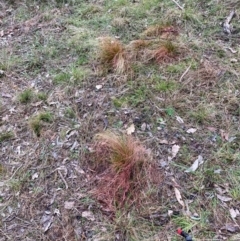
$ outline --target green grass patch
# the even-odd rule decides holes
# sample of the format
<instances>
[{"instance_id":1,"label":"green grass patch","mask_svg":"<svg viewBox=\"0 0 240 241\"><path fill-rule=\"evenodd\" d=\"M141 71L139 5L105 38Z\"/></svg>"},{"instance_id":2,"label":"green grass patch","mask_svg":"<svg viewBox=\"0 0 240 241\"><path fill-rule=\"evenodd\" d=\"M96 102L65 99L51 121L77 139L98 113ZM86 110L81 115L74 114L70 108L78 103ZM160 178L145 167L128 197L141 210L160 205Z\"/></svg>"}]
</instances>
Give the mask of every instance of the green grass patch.
<instances>
[{"instance_id":1,"label":"green grass patch","mask_svg":"<svg viewBox=\"0 0 240 241\"><path fill-rule=\"evenodd\" d=\"M71 107L67 107L64 112L64 114L67 118L74 119L76 116L74 111Z\"/></svg>"},{"instance_id":2,"label":"green grass patch","mask_svg":"<svg viewBox=\"0 0 240 241\"><path fill-rule=\"evenodd\" d=\"M49 122L47 123L52 123L53 121L53 114L49 112L44 112L40 113L37 117L40 121Z\"/></svg>"},{"instance_id":3,"label":"green grass patch","mask_svg":"<svg viewBox=\"0 0 240 241\"><path fill-rule=\"evenodd\" d=\"M32 89L27 89L25 90L21 93L19 94L18 99L20 103L25 104L30 103L33 99L33 95L34 97Z\"/></svg>"},{"instance_id":4,"label":"green grass patch","mask_svg":"<svg viewBox=\"0 0 240 241\"><path fill-rule=\"evenodd\" d=\"M55 84L63 85L66 84L71 84L75 85L82 84L91 73L91 71L87 68L75 66L75 63L73 66L69 66L65 71L59 73L54 77L53 82Z\"/></svg>"},{"instance_id":5,"label":"green grass patch","mask_svg":"<svg viewBox=\"0 0 240 241\"><path fill-rule=\"evenodd\" d=\"M55 84L60 84L69 83L71 78L71 74L68 72L62 72L58 74L54 77L53 82Z\"/></svg>"},{"instance_id":6,"label":"green grass patch","mask_svg":"<svg viewBox=\"0 0 240 241\"><path fill-rule=\"evenodd\" d=\"M42 127L40 120L37 118L35 118L31 120L30 119L29 124L30 126L33 131L36 135L38 137L40 137L40 134Z\"/></svg>"},{"instance_id":7,"label":"green grass patch","mask_svg":"<svg viewBox=\"0 0 240 241\"><path fill-rule=\"evenodd\" d=\"M9 131L7 132L1 132L0 135L0 143L5 142L12 139L14 136L13 132Z\"/></svg>"},{"instance_id":8,"label":"green grass patch","mask_svg":"<svg viewBox=\"0 0 240 241\"><path fill-rule=\"evenodd\" d=\"M39 100L46 101L48 97L48 95L47 94L43 92L39 92L38 94L37 92L37 97Z\"/></svg>"},{"instance_id":9,"label":"green grass patch","mask_svg":"<svg viewBox=\"0 0 240 241\"><path fill-rule=\"evenodd\" d=\"M53 118L54 118L52 113L48 112L42 112L40 113L36 116L30 119L29 124L30 127L36 135L38 137L40 137L41 133L41 131L43 128L44 127L43 122L47 123L51 123L53 122Z\"/></svg>"},{"instance_id":10,"label":"green grass patch","mask_svg":"<svg viewBox=\"0 0 240 241\"><path fill-rule=\"evenodd\" d=\"M157 91L166 92L170 92L178 88L178 84L174 81L168 80L160 80L162 79L159 80L153 81L157 83L154 84L154 89Z\"/></svg>"},{"instance_id":11,"label":"green grass patch","mask_svg":"<svg viewBox=\"0 0 240 241\"><path fill-rule=\"evenodd\" d=\"M200 124L206 123L210 121L214 116L215 111L212 107L208 105L200 104L200 106L199 104L195 110L190 112L190 116L191 116L193 120Z\"/></svg>"}]
</instances>

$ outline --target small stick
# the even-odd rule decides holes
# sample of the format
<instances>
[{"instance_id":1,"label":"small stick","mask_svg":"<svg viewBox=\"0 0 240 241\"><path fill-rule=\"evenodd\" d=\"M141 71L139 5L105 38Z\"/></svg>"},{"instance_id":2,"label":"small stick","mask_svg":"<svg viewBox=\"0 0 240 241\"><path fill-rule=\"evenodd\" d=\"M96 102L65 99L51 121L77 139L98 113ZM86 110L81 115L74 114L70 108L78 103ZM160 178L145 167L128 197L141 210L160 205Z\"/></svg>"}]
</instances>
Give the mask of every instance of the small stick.
<instances>
[{"instance_id":1,"label":"small stick","mask_svg":"<svg viewBox=\"0 0 240 241\"><path fill-rule=\"evenodd\" d=\"M58 172L66 187L66 189L68 189L68 185L62 174L60 170L58 170Z\"/></svg>"},{"instance_id":2,"label":"small stick","mask_svg":"<svg viewBox=\"0 0 240 241\"><path fill-rule=\"evenodd\" d=\"M187 73L191 67L191 63L189 66L182 75L179 80L180 83L184 77Z\"/></svg>"},{"instance_id":3,"label":"small stick","mask_svg":"<svg viewBox=\"0 0 240 241\"><path fill-rule=\"evenodd\" d=\"M229 15L226 19L226 20L223 25L223 29L225 33L230 34L231 34L232 30L232 25L231 27L230 23L232 19L235 15L235 10L232 10Z\"/></svg>"},{"instance_id":4,"label":"small stick","mask_svg":"<svg viewBox=\"0 0 240 241\"><path fill-rule=\"evenodd\" d=\"M3 182L7 182L11 180L12 178L13 180L13 178L21 167L23 166L21 164L14 172L10 178Z\"/></svg>"},{"instance_id":5,"label":"small stick","mask_svg":"<svg viewBox=\"0 0 240 241\"><path fill-rule=\"evenodd\" d=\"M172 0L181 10L185 10L184 9L177 1L173 0Z\"/></svg>"}]
</instances>

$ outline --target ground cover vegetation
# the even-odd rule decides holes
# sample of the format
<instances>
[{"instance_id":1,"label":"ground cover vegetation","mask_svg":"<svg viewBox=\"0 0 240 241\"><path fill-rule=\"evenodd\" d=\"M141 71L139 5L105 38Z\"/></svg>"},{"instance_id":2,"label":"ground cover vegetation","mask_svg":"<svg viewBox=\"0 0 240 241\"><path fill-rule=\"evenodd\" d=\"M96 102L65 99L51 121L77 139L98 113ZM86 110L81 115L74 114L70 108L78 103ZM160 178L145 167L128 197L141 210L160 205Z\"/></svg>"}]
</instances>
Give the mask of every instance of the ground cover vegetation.
<instances>
[{"instance_id":1,"label":"ground cover vegetation","mask_svg":"<svg viewBox=\"0 0 240 241\"><path fill-rule=\"evenodd\" d=\"M178 227L191 234L194 240L239 240L240 226L240 131L239 126L240 104L240 64L240 24L239 13L240 5L238 0L215 1L123 0L104 0L94 1L72 0L30 1L0 0L0 237L0 241L13 240L116 240L125 241L184 240L176 232ZM227 33L224 29L226 19L232 10L236 10Z\"/></svg>"}]
</instances>

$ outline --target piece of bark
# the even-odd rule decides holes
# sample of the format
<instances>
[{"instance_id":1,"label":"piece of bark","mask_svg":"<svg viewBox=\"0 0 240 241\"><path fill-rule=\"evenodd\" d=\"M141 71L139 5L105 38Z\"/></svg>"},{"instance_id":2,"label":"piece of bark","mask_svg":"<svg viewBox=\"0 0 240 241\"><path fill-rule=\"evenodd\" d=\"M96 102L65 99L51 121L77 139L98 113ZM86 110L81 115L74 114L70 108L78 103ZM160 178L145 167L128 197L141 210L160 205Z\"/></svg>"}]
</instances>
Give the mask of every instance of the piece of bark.
<instances>
[{"instance_id":1,"label":"piece of bark","mask_svg":"<svg viewBox=\"0 0 240 241\"><path fill-rule=\"evenodd\" d=\"M235 15L236 14L235 10L232 10L228 16L223 24L223 31L228 34L231 34L233 29L231 25L230 24L230 23L232 19Z\"/></svg>"}]
</instances>

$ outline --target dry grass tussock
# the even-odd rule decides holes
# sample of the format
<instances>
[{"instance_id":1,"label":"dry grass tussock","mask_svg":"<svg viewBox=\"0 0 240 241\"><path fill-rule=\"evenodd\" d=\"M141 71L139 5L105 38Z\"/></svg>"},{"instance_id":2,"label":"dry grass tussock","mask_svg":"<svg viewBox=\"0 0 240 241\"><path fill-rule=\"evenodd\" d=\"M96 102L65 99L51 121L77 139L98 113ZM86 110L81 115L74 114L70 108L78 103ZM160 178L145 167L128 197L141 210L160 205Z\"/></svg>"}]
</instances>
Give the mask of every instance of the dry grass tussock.
<instances>
[{"instance_id":1,"label":"dry grass tussock","mask_svg":"<svg viewBox=\"0 0 240 241\"><path fill-rule=\"evenodd\" d=\"M207 60L204 60L201 64L199 69L197 73L198 77L199 77L204 80L212 80L212 79L216 80L216 78L220 76L221 72L223 71L220 67L213 63Z\"/></svg>"},{"instance_id":2,"label":"dry grass tussock","mask_svg":"<svg viewBox=\"0 0 240 241\"><path fill-rule=\"evenodd\" d=\"M178 31L176 27L169 25L165 24L167 25L159 25L149 26L142 34L142 36L147 37L159 37L165 39L171 38L176 36L178 35Z\"/></svg>"},{"instance_id":3,"label":"dry grass tussock","mask_svg":"<svg viewBox=\"0 0 240 241\"><path fill-rule=\"evenodd\" d=\"M141 198L145 195L141 195L151 184L157 181L160 181L160 175L152 159L150 154L142 144L131 136L121 135L109 132L105 132L96 135L94 147L95 162L93 168L97 175L97 185L93 192L95 197L106 205L110 210L114 210L114 207L120 208L124 206L129 206L133 204L137 205L141 202ZM156 180L158 176L159 180Z\"/></svg>"},{"instance_id":4,"label":"dry grass tussock","mask_svg":"<svg viewBox=\"0 0 240 241\"><path fill-rule=\"evenodd\" d=\"M220 66L213 62L207 60L203 60L199 66L197 70L193 70L186 74L186 81L184 84L184 86L188 86L189 89L189 83L191 83L191 86L195 88L197 91L199 88L208 87L212 87L216 85L219 78L220 76L224 74L224 68Z\"/></svg>"},{"instance_id":5,"label":"dry grass tussock","mask_svg":"<svg viewBox=\"0 0 240 241\"><path fill-rule=\"evenodd\" d=\"M149 47L150 42L146 40L138 39L140 40L134 40L129 43L129 48L133 49L134 50L138 50L146 48L148 45Z\"/></svg>"},{"instance_id":6,"label":"dry grass tussock","mask_svg":"<svg viewBox=\"0 0 240 241\"><path fill-rule=\"evenodd\" d=\"M125 72L128 68L126 51L124 45L119 41L113 38L107 37L105 37L100 39L100 45L99 56L100 60L104 67L109 68L113 68L117 71L116 72L120 74Z\"/></svg>"},{"instance_id":7,"label":"dry grass tussock","mask_svg":"<svg viewBox=\"0 0 240 241\"><path fill-rule=\"evenodd\" d=\"M99 58L102 65L104 69L111 70L115 70L117 74L127 74L132 73L131 69L131 65L139 61L143 63L147 63L152 60L158 64L166 62L170 62L174 60L178 55L179 48L170 40L146 40L140 39L131 41L128 45L124 46L120 41L112 38L106 37L107 38L102 38L99 47Z\"/></svg>"},{"instance_id":8,"label":"dry grass tussock","mask_svg":"<svg viewBox=\"0 0 240 241\"><path fill-rule=\"evenodd\" d=\"M162 41L151 50L148 52L146 56L147 56L148 60L153 60L157 63L160 64L164 62L170 62L174 60L178 55L178 47L170 41L169 40L167 41Z\"/></svg>"},{"instance_id":9,"label":"dry grass tussock","mask_svg":"<svg viewBox=\"0 0 240 241\"><path fill-rule=\"evenodd\" d=\"M146 63L150 60L155 60L156 63L168 62L174 60L177 54L177 47L172 42L172 40L175 40L178 34L178 30L174 26L168 25L158 25L154 26L150 26L147 30L145 30L142 34L143 39L137 39L132 41L127 45L125 45L120 41L114 38L109 37L105 37L99 38L100 42L99 46L98 55L100 61L103 68L109 70L114 70L118 74L122 74L131 73L131 66L134 62L138 61ZM146 40L146 37L151 39Z\"/></svg>"}]
</instances>

